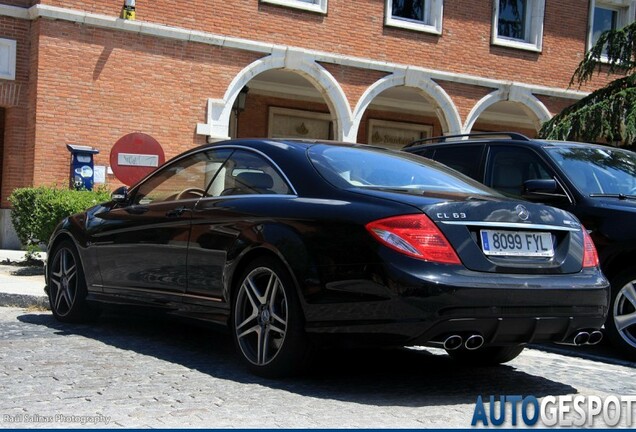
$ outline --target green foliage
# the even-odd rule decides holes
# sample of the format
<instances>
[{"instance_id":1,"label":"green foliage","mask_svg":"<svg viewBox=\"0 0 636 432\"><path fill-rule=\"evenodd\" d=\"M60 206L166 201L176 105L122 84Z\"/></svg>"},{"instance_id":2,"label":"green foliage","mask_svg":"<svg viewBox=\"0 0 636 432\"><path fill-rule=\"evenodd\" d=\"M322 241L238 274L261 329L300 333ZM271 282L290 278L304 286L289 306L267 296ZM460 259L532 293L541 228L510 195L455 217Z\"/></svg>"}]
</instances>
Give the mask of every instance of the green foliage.
<instances>
[{"instance_id":1,"label":"green foliage","mask_svg":"<svg viewBox=\"0 0 636 432\"><path fill-rule=\"evenodd\" d=\"M101 202L109 201L109 194L106 190L90 191L82 190L80 191L47 187L38 187L36 188L21 188L14 190L9 199L12 205L11 218L19 239L27 249L32 251L39 243L48 241L58 223L64 218L72 214L78 213Z\"/></svg>"},{"instance_id":2,"label":"green foliage","mask_svg":"<svg viewBox=\"0 0 636 432\"><path fill-rule=\"evenodd\" d=\"M599 73L604 69L608 74L619 72L628 76L616 80L596 91L567 108L544 124L538 135L546 139L617 143L627 147L636 143L636 72L636 22L621 29L604 32L589 51L572 76L570 86L576 82L580 85L590 80L597 69Z\"/></svg>"},{"instance_id":3,"label":"green foliage","mask_svg":"<svg viewBox=\"0 0 636 432\"><path fill-rule=\"evenodd\" d=\"M592 93L564 110L543 125L539 135L548 139L594 142L603 139L610 143L618 142L624 144L636 143L636 74L613 81L607 86Z\"/></svg>"},{"instance_id":4,"label":"green foliage","mask_svg":"<svg viewBox=\"0 0 636 432\"><path fill-rule=\"evenodd\" d=\"M623 28L602 33L595 45L588 51L584 59L578 66L571 79L570 85L577 83L580 85L590 80L597 69L600 73L604 68L608 74L618 72L618 73L629 74L636 68L636 22L635 22Z\"/></svg>"}]
</instances>

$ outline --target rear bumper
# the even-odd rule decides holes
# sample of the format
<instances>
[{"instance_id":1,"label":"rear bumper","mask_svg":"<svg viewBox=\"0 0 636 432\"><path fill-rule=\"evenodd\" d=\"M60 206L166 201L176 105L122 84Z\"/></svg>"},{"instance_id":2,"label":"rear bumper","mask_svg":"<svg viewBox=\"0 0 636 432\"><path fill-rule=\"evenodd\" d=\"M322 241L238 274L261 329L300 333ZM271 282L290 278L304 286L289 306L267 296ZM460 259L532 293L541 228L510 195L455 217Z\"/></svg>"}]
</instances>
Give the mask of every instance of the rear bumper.
<instances>
[{"instance_id":1,"label":"rear bumper","mask_svg":"<svg viewBox=\"0 0 636 432\"><path fill-rule=\"evenodd\" d=\"M532 275L488 274L470 271L460 266L428 265L425 271L415 272L404 261L369 273L366 266L366 277L327 285L323 295L308 299L305 306L308 333L354 335L360 343L385 344L419 345L437 342L452 334L469 335L478 334L483 337L486 345L512 345L544 341L563 342L577 331L599 329L607 317L609 298L609 283L598 269L587 269L577 274L563 275Z\"/></svg>"}]
</instances>

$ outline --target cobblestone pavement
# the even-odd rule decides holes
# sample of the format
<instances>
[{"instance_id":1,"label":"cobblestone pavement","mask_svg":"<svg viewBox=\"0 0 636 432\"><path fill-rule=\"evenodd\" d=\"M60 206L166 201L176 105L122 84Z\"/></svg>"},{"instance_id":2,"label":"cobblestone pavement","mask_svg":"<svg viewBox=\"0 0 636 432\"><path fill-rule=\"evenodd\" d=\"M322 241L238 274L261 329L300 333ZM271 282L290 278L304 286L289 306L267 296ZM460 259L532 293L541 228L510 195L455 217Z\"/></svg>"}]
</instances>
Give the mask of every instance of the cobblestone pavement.
<instances>
[{"instance_id":1,"label":"cobblestone pavement","mask_svg":"<svg viewBox=\"0 0 636 432\"><path fill-rule=\"evenodd\" d=\"M229 335L165 320L107 315L92 325L69 325L57 323L49 313L12 308L0 308L0 427L90 427L95 420L98 427L169 427L348 428L370 427L423 428L470 427L477 395L521 394L539 397L577 394L604 396L636 395L636 382L633 364L613 364L529 349L508 365L496 368L459 368L442 352L434 349L348 352L338 351L322 357L313 373L302 377L275 381L252 376L237 362Z\"/></svg>"}]
</instances>

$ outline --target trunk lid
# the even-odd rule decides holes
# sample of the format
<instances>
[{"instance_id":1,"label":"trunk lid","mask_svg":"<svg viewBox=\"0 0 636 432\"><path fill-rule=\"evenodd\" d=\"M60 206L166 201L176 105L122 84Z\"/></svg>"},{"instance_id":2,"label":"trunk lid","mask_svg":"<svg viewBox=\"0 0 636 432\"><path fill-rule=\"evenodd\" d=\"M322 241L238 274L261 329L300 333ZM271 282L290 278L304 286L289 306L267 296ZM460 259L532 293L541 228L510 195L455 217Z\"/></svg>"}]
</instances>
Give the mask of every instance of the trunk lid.
<instances>
[{"instance_id":1,"label":"trunk lid","mask_svg":"<svg viewBox=\"0 0 636 432\"><path fill-rule=\"evenodd\" d=\"M407 204L423 211L436 225L448 240L465 267L471 270L491 273L546 274L572 274L582 271L584 243L582 226L576 217L566 211L545 205L511 199L495 193L491 195L479 195L460 192L409 192L367 189L362 194ZM512 243L522 248L501 247Z\"/></svg>"},{"instance_id":2,"label":"trunk lid","mask_svg":"<svg viewBox=\"0 0 636 432\"><path fill-rule=\"evenodd\" d=\"M582 265L584 240L581 225L575 217L563 210L543 205L517 201L486 201L471 200L462 202L448 202L425 205L419 208L433 220L455 249L462 263L471 270L495 273L555 274L563 273L576 273L581 271Z\"/></svg>"}]
</instances>

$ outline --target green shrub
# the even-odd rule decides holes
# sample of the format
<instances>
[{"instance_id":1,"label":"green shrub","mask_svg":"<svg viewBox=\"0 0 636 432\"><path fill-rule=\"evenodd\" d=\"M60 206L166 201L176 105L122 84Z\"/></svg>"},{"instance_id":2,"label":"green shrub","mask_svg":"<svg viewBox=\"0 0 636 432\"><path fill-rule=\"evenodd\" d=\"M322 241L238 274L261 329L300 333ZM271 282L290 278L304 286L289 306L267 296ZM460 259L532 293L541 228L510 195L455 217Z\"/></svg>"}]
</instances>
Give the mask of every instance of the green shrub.
<instances>
[{"instance_id":1,"label":"green shrub","mask_svg":"<svg viewBox=\"0 0 636 432\"><path fill-rule=\"evenodd\" d=\"M11 218L19 239L28 251L42 242L48 241L58 223L64 218L72 214L78 213L101 202L109 201L110 197L109 192L103 190L94 191L62 189L49 187L16 188L8 199L12 203Z\"/></svg>"}]
</instances>

